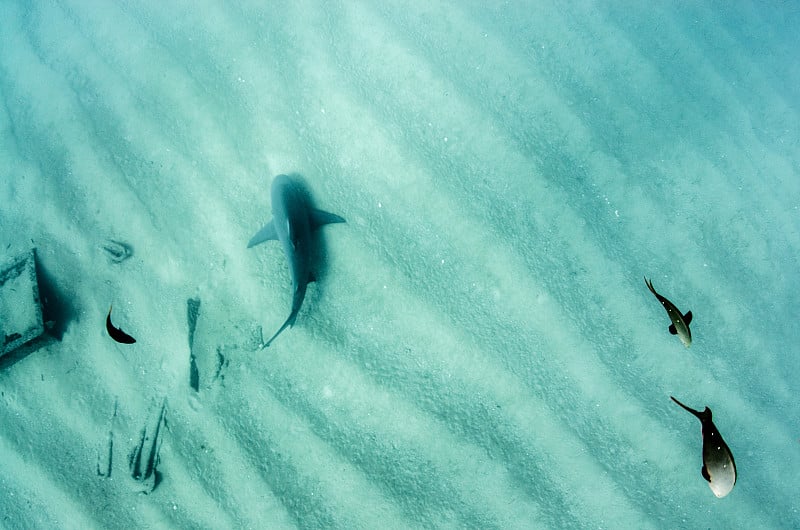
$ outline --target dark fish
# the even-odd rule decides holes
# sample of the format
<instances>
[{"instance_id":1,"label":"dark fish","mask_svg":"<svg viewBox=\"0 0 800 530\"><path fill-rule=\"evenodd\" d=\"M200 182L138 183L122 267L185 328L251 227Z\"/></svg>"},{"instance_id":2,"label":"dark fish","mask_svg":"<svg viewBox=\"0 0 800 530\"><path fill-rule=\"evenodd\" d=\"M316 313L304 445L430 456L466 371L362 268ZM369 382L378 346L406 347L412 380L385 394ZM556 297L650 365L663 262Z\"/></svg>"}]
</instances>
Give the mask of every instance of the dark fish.
<instances>
[{"instance_id":1,"label":"dark fish","mask_svg":"<svg viewBox=\"0 0 800 530\"><path fill-rule=\"evenodd\" d=\"M136 340L121 329L116 327L112 324L111 317L112 305L109 310L108 315L106 321L106 328L109 335L114 340L119 343L128 344L132 344L136 342Z\"/></svg>"},{"instance_id":2,"label":"dark fish","mask_svg":"<svg viewBox=\"0 0 800 530\"><path fill-rule=\"evenodd\" d=\"M688 348L691 344L692 339L689 325L692 319L692 314L690 310L685 314L681 313L674 304L664 297L657 293L653 287L652 282L645 277L645 282L648 287L667 312L672 322L669 328L669 332L674 335L678 335L682 343Z\"/></svg>"},{"instance_id":3,"label":"dark fish","mask_svg":"<svg viewBox=\"0 0 800 530\"><path fill-rule=\"evenodd\" d=\"M737 473L733 455L714 424L712 420L712 411L707 407L701 412L688 407L675 398L670 396L674 402L697 417L701 423L703 443L702 451L703 459L702 475L707 481L710 488L717 498L721 498L730 493L736 483Z\"/></svg>"}]
</instances>

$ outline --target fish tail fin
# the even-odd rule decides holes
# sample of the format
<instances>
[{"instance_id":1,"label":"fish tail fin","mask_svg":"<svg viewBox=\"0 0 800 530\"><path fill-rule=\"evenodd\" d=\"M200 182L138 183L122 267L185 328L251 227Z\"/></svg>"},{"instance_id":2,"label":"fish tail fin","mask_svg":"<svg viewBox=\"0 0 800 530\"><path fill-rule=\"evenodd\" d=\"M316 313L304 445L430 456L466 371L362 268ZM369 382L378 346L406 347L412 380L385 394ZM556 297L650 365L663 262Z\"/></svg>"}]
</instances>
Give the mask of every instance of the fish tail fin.
<instances>
[{"instance_id":1,"label":"fish tail fin","mask_svg":"<svg viewBox=\"0 0 800 530\"><path fill-rule=\"evenodd\" d=\"M684 404L674 397L670 396L671 400L673 401L685 410L689 412L695 416L702 421L704 413L702 413Z\"/></svg>"},{"instance_id":2,"label":"fish tail fin","mask_svg":"<svg viewBox=\"0 0 800 530\"><path fill-rule=\"evenodd\" d=\"M295 322L298 313L293 311L287 319L283 324L274 334L269 340L262 344L261 349L263 349L270 346L270 345L285 329L293 326Z\"/></svg>"}]
</instances>

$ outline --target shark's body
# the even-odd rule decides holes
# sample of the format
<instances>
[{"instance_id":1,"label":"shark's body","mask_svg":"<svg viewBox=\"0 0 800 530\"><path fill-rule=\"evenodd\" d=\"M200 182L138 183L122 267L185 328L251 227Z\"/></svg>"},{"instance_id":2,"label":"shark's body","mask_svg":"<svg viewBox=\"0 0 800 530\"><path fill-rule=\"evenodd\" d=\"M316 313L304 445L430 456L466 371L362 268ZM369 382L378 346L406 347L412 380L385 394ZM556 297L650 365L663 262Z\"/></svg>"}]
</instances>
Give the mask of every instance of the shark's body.
<instances>
[{"instance_id":1,"label":"shark's body","mask_svg":"<svg viewBox=\"0 0 800 530\"><path fill-rule=\"evenodd\" d=\"M721 498L727 495L733 488L736 482L737 475L735 462L731 452L713 422L711 410L707 407L701 412L686 406L674 397L670 396L675 403L698 418L701 424L703 443L702 449L703 463L701 470L702 475L708 483L710 488L717 498Z\"/></svg>"},{"instance_id":2,"label":"shark's body","mask_svg":"<svg viewBox=\"0 0 800 530\"><path fill-rule=\"evenodd\" d=\"M259 231L248 243L248 248L269 240L279 240L289 263L293 289L293 299L290 315L278 330L262 347L267 347L285 328L293 326L304 299L308 283L313 280L310 267L312 230L325 224L346 222L343 218L334 214L315 209L310 204L308 194L300 183L285 175L278 175L273 181L271 188L271 198L273 214L272 220Z\"/></svg>"},{"instance_id":3,"label":"shark's body","mask_svg":"<svg viewBox=\"0 0 800 530\"><path fill-rule=\"evenodd\" d=\"M689 325L692 319L692 312L688 311L686 314L682 314L674 304L666 298L657 293L653 286L651 281L645 278L645 282L651 292L663 306L672 322L668 329L670 333L679 337L681 341L687 348L691 345L692 339Z\"/></svg>"}]
</instances>

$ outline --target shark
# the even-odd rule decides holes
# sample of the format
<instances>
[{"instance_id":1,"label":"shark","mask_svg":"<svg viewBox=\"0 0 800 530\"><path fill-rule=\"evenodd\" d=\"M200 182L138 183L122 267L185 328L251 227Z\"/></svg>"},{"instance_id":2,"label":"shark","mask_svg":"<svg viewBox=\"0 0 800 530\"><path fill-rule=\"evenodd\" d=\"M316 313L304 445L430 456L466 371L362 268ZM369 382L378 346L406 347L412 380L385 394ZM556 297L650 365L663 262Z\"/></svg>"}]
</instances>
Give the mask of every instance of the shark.
<instances>
[{"instance_id":1,"label":"shark","mask_svg":"<svg viewBox=\"0 0 800 530\"><path fill-rule=\"evenodd\" d=\"M274 177L271 188L272 219L252 237L248 243L248 249L269 240L276 240L280 242L289 265L293 292L291 312L283 324L268 341L262 344L262 349L269 346L285 329L293 326L304 299L308 283L314 281L311 269L311 257L312 231L326 224L345 223L345 219L335 214L321 210L312 207L306 188L296 179L284 174Z\"/></svg>"}]
</instances>

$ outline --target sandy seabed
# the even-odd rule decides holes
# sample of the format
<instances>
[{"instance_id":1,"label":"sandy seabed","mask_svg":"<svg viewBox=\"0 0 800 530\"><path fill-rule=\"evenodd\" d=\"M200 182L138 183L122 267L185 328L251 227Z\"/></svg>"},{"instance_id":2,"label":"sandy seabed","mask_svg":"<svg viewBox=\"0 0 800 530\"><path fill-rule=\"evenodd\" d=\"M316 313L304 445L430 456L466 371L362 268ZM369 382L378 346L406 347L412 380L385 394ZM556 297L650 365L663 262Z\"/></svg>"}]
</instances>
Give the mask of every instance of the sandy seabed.
<instances>
[{"instance_id":1,"label":"sandy seabed","mask_svg":"<svg viewBox=\"0 0 800 530\"><path fill-rule=\"evenodd\" d=\"M767 11L754 2L609 6L602 3L493 2L103 2L3 2L0 40L0 262L35 248L62 334L58 340L2 366L0 377L0 526L8 528L800 528L798 268L800 249L800 71L796 59L800 14L787 5ZM279 243L246 248L248 239L271 218L269 184L281 172L301 175L318 206L348 219L319 232L315 274L296 324L265 350L258 345L284 322L291 304L290 276ZM668 400L671 394L697 409L707 405L736 458L739 480L729 497L716 499L701 476L700 423ZM683 311L693 310L693 344L688 350L668 332L669 318L644 285L644 275ZM112 303L114 323L136 338L135 345L117 344L106 333L105 320Z\"/></svg>"}]
</instances>

